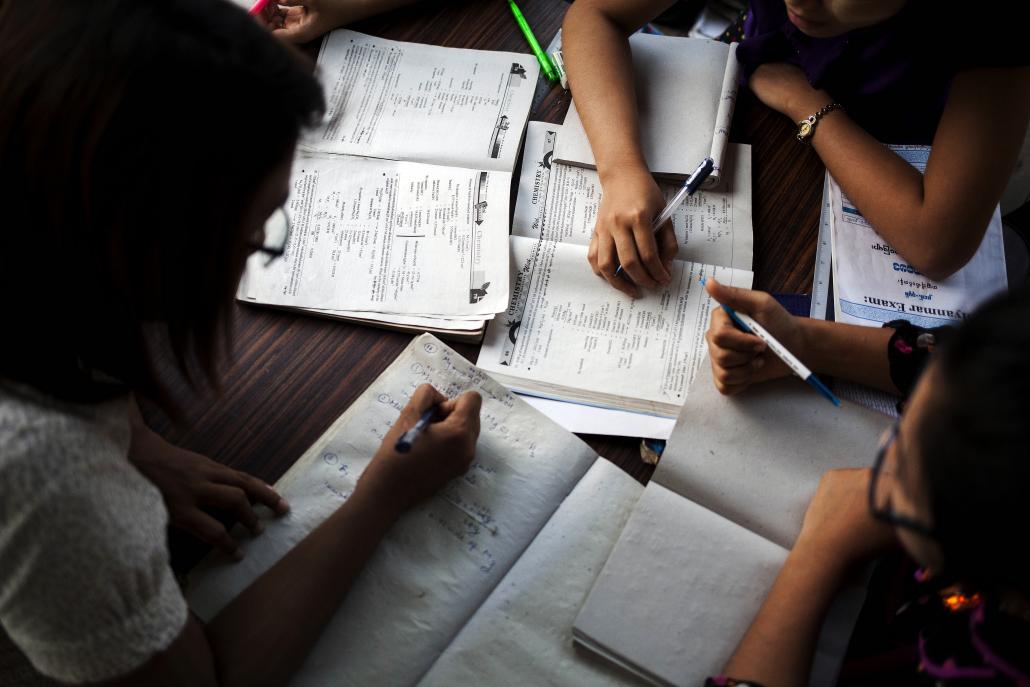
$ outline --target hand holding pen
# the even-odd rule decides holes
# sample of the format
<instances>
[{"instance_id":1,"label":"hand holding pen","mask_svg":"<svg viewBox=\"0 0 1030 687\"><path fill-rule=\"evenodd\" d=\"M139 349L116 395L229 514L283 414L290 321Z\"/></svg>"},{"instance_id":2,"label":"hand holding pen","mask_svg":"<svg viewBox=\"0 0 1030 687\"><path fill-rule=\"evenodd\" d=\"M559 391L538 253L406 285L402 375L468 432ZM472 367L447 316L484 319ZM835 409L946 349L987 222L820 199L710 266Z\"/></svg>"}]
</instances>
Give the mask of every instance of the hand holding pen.
<instances>
[{"instance_id":1,"label":"hand holding pen","mask_svg":"<svg viewBox=\"0 0 1030 687\"><path fill-rule=\"evenodd\" d=\"M449 481L465 472L473 459L480 428L479 417L481 398L476 392L467 392L450 400L430 385L423 384L417 389L384 439L375 456L359 480L355 493L371 494L378 502L388 503L400 513L433 494ZM417 425L421 429L415 433L410 433Z\"/></svg>"},{"instance_id":2,"label":"hand holding pen","mask_svg":"<svg viewBox=\"0 0 1030 687\"><path fill-rule=\"evenodd\" d=\"M715 383L721 394L737 394L755 383L797 374L837 406L840 402L801 361L807 358L803 330L797 319L791 315L767 293L724 285L709 277L704 282L704 286L713 299L724 307L713 308L710 327L706 335Z\"/></svg>"}]
</instances>

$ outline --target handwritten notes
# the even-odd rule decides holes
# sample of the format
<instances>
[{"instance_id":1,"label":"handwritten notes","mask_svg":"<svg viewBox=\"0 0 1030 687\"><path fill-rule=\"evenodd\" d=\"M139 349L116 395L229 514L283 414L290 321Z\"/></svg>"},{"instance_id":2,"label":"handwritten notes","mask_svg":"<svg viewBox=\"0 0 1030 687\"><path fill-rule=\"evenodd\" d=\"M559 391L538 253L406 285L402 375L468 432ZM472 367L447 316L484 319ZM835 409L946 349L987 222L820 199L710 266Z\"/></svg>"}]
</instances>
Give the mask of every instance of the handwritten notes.
<instances>
[{"instance_id":1,"label":"handwritten notes","mask_svg":"<svg viewBox=\"0 0 1030 687\"><path fill-rule=\"evenodd\" d=\"M290 515L268 522L264 535L241 542L247 557L231 567L217 557L205 562L193 573L188 596L195 611L204 618L210 618L345 501L401 410L421 383L430 383L451 397L470 389L482 394L481 433L473 466L430 500L408 512L388 534L326 629L293 684L413 684L424 674L540 531L596 457L589 447L536 412L483 372L429 334L418 337L276 484L292 507Z\"/></svg>"}]
</instances>

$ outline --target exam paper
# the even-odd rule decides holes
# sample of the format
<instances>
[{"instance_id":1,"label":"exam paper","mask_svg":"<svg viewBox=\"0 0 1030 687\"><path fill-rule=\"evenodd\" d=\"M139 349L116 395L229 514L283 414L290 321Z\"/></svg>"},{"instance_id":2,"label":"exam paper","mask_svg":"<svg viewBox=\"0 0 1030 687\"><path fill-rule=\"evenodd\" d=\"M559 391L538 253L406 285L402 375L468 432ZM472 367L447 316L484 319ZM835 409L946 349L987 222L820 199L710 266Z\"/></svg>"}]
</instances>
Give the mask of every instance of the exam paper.
<instances>
[{"instance_id":1,"label":"exam paper","mask_svg":"<svg viewBox=\"0 0 1030 687\"><path fill-rule=\"evenodd\" d=\"M426 686L485 685L500 687L637 684L573 649L572 624L644 487L610 461L597 460L526 551L448 647L419 685Z\"/></svg>"},{"instance_id":2,"label":"exam paper","mask_svg":"<svg viewBox=\"0 0 1030 687\"><path fill-rule=\"evenodd\" d=\"M555 148L565 134L562 127L539 122L530 122L527 129L525 150L512 229L513 234L531 238L542 238L588 246L595 227L602 196L601 184L596 170L559 163L553 160ZM677 258L681 260L750 270L753 264L753 241L751 187L751 147L746 145L730 145L724 160L724 182L717 189L703 190L686 199L673 216L672 221L679 246ZM668 202L678 191L681 185L660 181L659 186Z\"/></svg>"},{"instance_id":3,"label":"exam paper","mask_svg":"<svg viewBox=\"0 0 1030 687\"><path fill-rule=\"evenodd\" d=\"M212 555L191 574L187 595L194 612L207 621L346 501L399 412L420 383L431 383L450 398L470 388L482 393L481 432L474 461L468 472L428 501L406 513L388 533L333 616L292 685L410 685L418 681L501 580L594 461L596 455L584 443L539 415L493 380L432 336L419 336L277 483L277 489L292 505L288 515L267 521L262 536L240 540L247 557L232 565L222 556Z\"/></svg>"},{"instance_id":4,"label":"exam paper","mask_svg":"<svg viewBox=\"0 0 1030 687\"><path fill-rule=\"evenodd\" d=\"M287 206L291 229L285 255L271 263L259 253L248 260L246 280L241 292L244 299L264 304L307 308L453 317L472 316L479 320L505 309L508 296L507 238L510 174L414 163L307 153L295 157Z\"/></svg>"},{"instance_id":5,"label":"exam paper","mask_svg":"<svg viewBox=\"0 0 1030 687\"><path fill-rule=\"evenodd\" d=\"M982 302L1007 288L1007 282L1000 209L996 209L979 248L969 263L946 280L934 281L920 273L895 251L869 224L831 176L827 173L833 207L832 243L836 320L852 324L875 326L897 319L905 319L918 326L935 327L961 321ZM889 146L893 151L919 170L924 171L930 151L928 146Z\"/></svg>"},{"instance_id":6,"label":"exam paper","mask_svg":"<svg viewBox=\"0 0 1030 687\"><path fill-rule=\"evenodd\" d=\"M513 169L537 81L540 66L530 54L448 48L387 40L340 28L325 36L318 59L318 72L326 92L327 110L324 120L302 144L311 150L509 172Z\"/></svg>"},{"instance_id":7,"label":"exam paper","mask_svg":"<svg viewBox=\"0 0 1030 687\"><path fill-rule=\"evenodd\" d=\"M673 260L671 285L663 290L646 291L636 300L606 285L588 267L585 246L511 236L512 295L506 314L490 322L477 364L514 389L533 394L667 416L676 415L697 370L708 362L704 337L713 303L698 281L701 276L713 276L727 284L749 288L753 277L750 271Z\"/></svg>"}]
</instances>

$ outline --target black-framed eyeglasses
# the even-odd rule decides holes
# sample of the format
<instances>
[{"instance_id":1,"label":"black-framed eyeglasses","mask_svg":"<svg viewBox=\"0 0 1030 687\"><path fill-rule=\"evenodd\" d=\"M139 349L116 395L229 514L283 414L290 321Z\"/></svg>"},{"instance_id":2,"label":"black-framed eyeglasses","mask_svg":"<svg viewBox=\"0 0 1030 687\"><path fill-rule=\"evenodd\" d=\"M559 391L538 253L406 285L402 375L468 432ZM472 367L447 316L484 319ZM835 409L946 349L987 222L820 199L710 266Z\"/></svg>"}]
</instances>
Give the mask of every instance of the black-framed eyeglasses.
<instances>
[{"instance_id":1,"label":"black-framed eyeglasses","mask_svg":"<svg viewBox=\"0 0 1030 687\"><path fill-rule=\"evenodd\" d=\"M254 251L263 253L266 257L265 266L269 265L275 260L285 254L291 231L291 225L288 213L285 206L279 206L265 222L263 242L250 241L247 245Z\"/></svg>"},{"instance_id":2,"label":"black-framed eyeglasses","mask_svg":"<svg viewBox=\"0 0 1030 687\"><path fill-rule=\"evenodd\" d=\"M885 436L878 451L872 470L868 495L869 508L872 516L891 525L905 528L928 537L935 538L936 534L934 528L904 515L896 513L890 505L890 485L881 478L884 461L891 445L895 443L898 433L899 423L895 422Z\"/></svg>"}]
</instances>

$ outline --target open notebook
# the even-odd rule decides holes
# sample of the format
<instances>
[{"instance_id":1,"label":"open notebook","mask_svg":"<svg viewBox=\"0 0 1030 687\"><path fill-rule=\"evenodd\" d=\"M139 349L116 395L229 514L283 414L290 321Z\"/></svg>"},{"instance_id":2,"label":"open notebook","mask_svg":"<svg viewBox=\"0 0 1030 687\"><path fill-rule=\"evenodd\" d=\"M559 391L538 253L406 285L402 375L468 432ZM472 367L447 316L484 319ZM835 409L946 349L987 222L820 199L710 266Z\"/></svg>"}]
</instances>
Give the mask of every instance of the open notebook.
<instances>
[{"instance_id":1,"label":"open notebook","mask_svg":"<svg viewBox=\"0 0 1030 687\"><path fill-rule=\"evenodd\" d=\"M704 338L712 302L698 281L703 274L735 286L752 286L753 237L751 220L750 147L730 145L725 165L729 182L718 190L705 190L688 199L672 219L680 247L672 268L673 284L662 290L646 291L636 300L617 291L593 273L586 259L601 197L597 171L552 162L554 151L566 133L562 127L530 122L511 240L511 297L505 313L490 322L477 364L513 389L526 394L672 417L676 417L695 372L706 361ZM676 185L663 185L667 197L675 193Z\"/></svg>"},{"instance_id":2,"label":"open notebook","mask_svg":"<svg viewBox=\"0 0 1030 687\"><path fill-rule=\"evenodd\" d=\"M418 384L431 383L450 397L470 388L483 394L482 430L472 468L434 497L404 515L382 541L293 681L294 685L612 684L622 681L605 666L577 656L572 646L571 623L643 487L605 459L599 460L586 444L548 420L434 337L419 336L275 485L293 507L287 516L267 521L264 534L240 541L247 557L235 565L219 554L210 556L190 576L187 594L191 606L204 620L212 617L346 500L384 435Z\"/></svg>"},{"instance_id":3,"label":"open notebook","mask_svg":"<svg viewBox=\"0 0 1030 687\"><path fill-rule=\"evenodd\" d=\"M684 180L706 156L714 158L715 167L705 186L717 186L724 175L722 168L736 99L739 77L739 65L735 55L735 45L699 38L683 38L634 33L629 39L633 61L634 83L637 97L641 146L650 171L658 176ZM555 151L555 159L563 163L593 167L596 163L574 100L564 122L566 132Z\"/></svg>"},{"instance_id":4,"label":"open notebook","mask_svg":"<svg viewBox=\"0 0 1030 687\"><path fill-rule=\"evenodd\" d=\"M284 257L269 264L260 253L250 259L237 296L242 301L402 328L469 336L481 334L485 321L506 307L508 292L507 246L510 182L540 68L530 55L449 48L392 41L338 29L325 38L317 61L326 96L327 112L323 122L302 141L292 167L287 213L291 229Z\"/></svg>"},{"instance_id":5,"label":"open notebook","mask_svg":"<svg viewBox=\"0 0 1030 687\"><path fill-rule=\"evenodd\" d=\"M645 490L574 624L575 641L657 684L698 685L709 675L718 675L762 604L799 531L807 505L823 473L832 468L869 465L875 456L879 438L889 418L851 403L837 409L796 377L760 385L735 398L717 393L709 369L697 378L655 474ZM813 670L815 684L832 683L864 595L858 586L840 596L824 629Z\"/></svg>"}]
</instances>

